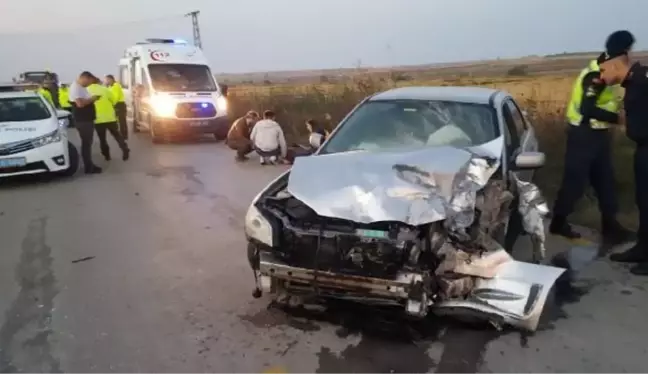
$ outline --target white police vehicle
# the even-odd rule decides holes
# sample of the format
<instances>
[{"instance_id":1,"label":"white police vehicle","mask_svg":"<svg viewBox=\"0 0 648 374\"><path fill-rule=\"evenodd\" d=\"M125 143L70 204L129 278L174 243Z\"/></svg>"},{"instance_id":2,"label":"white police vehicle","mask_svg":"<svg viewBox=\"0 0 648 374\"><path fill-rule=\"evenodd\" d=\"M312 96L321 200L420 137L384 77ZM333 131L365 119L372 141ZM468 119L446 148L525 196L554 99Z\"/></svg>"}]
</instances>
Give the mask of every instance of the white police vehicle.
<instances>
[{"instance_id":1,"label":"white police vehicle","mask_svg":"<svg viewBox=\"0 0 648 374\"><path fill-rule=\"evenodd\" d=\"M77 149L68 139L67 129L71 116L69 112L55 109L43 96L36 92L24 90L32 87L25 85L0 85L0 178L27 174L52 173L64 176L72 176L79 168L79 155Z\"/></svg>"}]
</instances>

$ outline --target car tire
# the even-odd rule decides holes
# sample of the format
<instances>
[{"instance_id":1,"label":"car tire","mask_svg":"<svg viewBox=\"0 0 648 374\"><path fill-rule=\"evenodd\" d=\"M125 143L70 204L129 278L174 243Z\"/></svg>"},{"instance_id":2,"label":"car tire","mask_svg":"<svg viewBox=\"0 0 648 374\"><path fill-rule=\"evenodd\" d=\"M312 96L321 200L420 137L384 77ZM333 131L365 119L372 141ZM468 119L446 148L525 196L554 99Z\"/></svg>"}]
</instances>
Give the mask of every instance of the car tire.
<instances>
[{"instance_id":1,"label":"car tire","mask_svg":"<svg viewBox=\"0 0 648 374\"><path fill-rule=\"evenodd\" d=\"M223 134L216 132L217 133L213 133L214 138L218 141L224 141L227 137L227 135L223 136Z\"/></svg>"},{"instance_id":2,"label":"car tire","mask_svg":"<svg viewBox=\"0 0 648 374\"><path fill-rule=\"evenodd\" d=\"M80 162L80 158L79 153L76 147L72 143L68 141L69 167L63 171L59 174L64 177L71 177L76 174L79 168Z\"/></svg>"}]
</instances>

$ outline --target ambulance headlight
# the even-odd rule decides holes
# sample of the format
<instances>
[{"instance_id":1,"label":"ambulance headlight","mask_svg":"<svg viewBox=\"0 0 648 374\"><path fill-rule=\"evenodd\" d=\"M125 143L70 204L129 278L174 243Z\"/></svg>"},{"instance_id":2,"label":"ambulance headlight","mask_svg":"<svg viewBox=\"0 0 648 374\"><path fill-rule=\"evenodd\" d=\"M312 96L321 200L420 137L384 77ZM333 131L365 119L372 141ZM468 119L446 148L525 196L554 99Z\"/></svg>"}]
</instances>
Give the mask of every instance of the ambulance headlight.
<instances>
[{"instance_id":1,"label":"ambulance headlight","mask_svg":"<svg viewBox=\"0 0 648 374\"><path fill-rule=\"evenodd\" d=\"M218 111L221 112L226 112L228 107L228 103L226 98L222 96L219 96L216 100L216 106Z\"/></svg>"},{"instance_id":2,"label":"ambulance headlight","mask_svg":"<svg viewBox=\"0 0 648 374\"><path fill-rule=\"evenodd\" d=\"M167 96L163 96L157 95L151 97L150 102L151 107L155 115L159 117L164 117L166 118L175 116L176 106L177 104L175 100Z\"/></svg>"}]
</instances>

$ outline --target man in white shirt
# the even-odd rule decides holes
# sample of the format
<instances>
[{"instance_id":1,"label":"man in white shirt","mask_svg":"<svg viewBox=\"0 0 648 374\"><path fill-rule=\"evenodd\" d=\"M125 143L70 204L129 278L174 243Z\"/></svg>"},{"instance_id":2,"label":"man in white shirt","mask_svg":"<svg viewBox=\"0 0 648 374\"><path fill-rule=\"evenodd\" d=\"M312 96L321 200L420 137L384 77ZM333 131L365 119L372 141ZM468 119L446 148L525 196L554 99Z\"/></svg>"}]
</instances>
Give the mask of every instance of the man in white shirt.
<instances>
[{"instance_id":1,"label":"man in white shirt","mask_svg":"<svg viewBox=\"0 0 648 374\"><path fill-rule=\"evenodd\" d=\"M75 122L75 126L81 138L81 153L86 174L97 174L102 172L102 169L94 164L91 157L94 132L94 122L96 115L94 103L100 97L91 95L86 88L86 87L92 83L95 78L90 72L85 71L69 86L69 100L72 104L72 108Z\"/></svg>"},{"instance_id":2,"label":"man in white shirt","mask_svg":"<svg viewBox=\"0 0 648 374\"><path fill-rule=\"evenodd\" d=\"M250 136L254 149L259 154L261 164L265 165L269 163L274 164L280 159L285 159L287 151L287 147L283 131L281 127L275 120L275 113L267 109L263 115L263 120L259 121L255 124Z\"/></svg>"}]
</instances>

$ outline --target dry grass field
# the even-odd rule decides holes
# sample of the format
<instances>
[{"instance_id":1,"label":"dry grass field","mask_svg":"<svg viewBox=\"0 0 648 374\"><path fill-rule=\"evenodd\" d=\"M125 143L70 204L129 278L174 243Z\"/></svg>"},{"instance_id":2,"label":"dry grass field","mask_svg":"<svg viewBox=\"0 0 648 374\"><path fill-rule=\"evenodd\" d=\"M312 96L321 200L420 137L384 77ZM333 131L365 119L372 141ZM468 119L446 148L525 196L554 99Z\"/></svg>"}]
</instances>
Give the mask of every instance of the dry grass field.
<instances>
[{"instance_id":1,"label":"dry grass field","mask_svg":"<svg viewBox=\"0 0 648 374\"><path fill-rule=\"evenodd\" d=\"M297 141L305 135L304 121L309 118L320 119L330 130L361 100L369 95L389 88L408 85L477 86L493 87L506 90L515 96L527 112L540 138L542 150L547 153L547 165L537 174L536 181L540 186L551 204L561 181L565 143L566 124L564 118L564 111L576 73L588 60L589 56L556 58L536 59L523 65L519 60L494 64L472 65L458 65L454 67L440 67L415 70L365 70L324 75L321 71L311 74L310 78L302 76L299 81L266 77L258 83L231 84L230 95L233 114L240 115L250 109L258 110L273 109L278 115L278 119L291 141ZM620 221L636 228L636 212L634 204L632 161L632 147L621 128L615 131L614 155L619 195L621 206ZM586 196L580 203L578 210L573 216L573 221L593 227L599 226L599 215L593 193L589 190Z\"/></svg>"}]
</instances>

